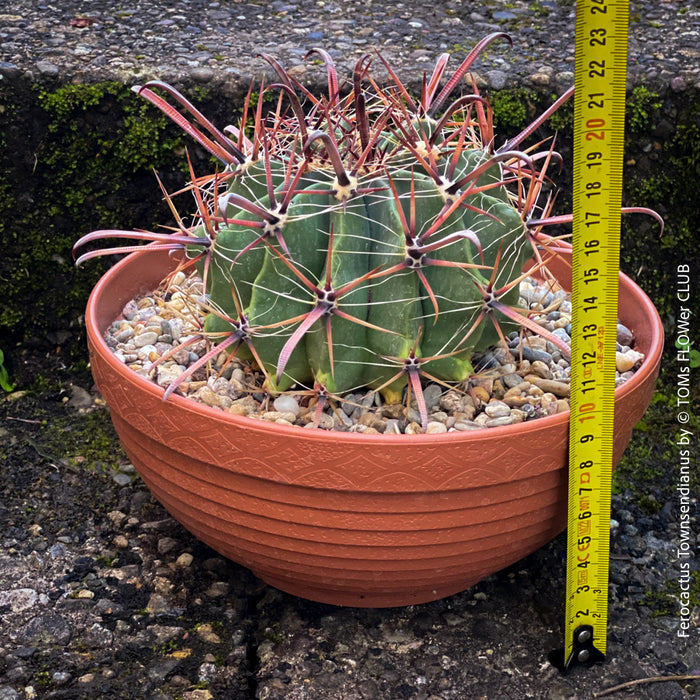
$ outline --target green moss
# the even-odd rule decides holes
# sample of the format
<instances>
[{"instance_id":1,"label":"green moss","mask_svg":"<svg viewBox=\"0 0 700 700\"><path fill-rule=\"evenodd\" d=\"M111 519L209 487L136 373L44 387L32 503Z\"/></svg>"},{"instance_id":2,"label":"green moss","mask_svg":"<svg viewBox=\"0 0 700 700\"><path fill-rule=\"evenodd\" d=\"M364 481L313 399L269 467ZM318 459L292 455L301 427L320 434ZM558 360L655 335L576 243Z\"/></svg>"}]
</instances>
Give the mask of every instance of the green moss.
<instances>
[{"instance_id":1,"label":"green moss","mask_svg":"<svg viewBox=\"0 0 700 700\"><path fill-rule=\"evenodd\" d=\"M0 230L4 245L0 271L4 302L0 315L0 325L17 341L41 338L77 319L97 278L108 266L103 261L79 270L74 267L71 248L80 235L94 229L146 227L170 222L171 217L164 204L152 169L165 169L172 189L183 185L184 139L166 118L119 83L102 83L91 85L69 85L52 91L45 89L22 92L3 86L1 101L14 106L0 114L0 132L5 152L20 151L21 140L28 137L16 126L23 123L35 125L41 133L29 174L25 169L29 165L0 155Z\"/></svg>"},{"instance_id":2,"label":"green moss","mask_svg":"<svg viewBox=\"0 0 700 700\"><path fill-rule=\"evenodd\" d=\"M640 604L651 608L653 617L668 616L674 616L678 614L680 593L681 593L680 583L678 579L669 579L662 590L651 590L646 592ZM690 574L690 588L687 600L691 609L696 606L700 606L700 571L692 571Z\"/></svg>"},{"instance_id":3,"label":"green moss","mask_svg":"<svg viewBox=\"0 0 700 700\"><path fill-rule=\"evenodd\" d=\"M42 408L41 401L61 399L67 393L61 384L45 380L35 382L35 387L28 394L27 402L33 402L34 409L26 409L32 420L41 429L32 440L31 445L37 453L49 461L63 464L74 470L85 470L91 472L105 472L116 471L126 460L107 410L95 410L77 415L72 412L59 413Z\"/></svg>"},{"instance_id":4,"label":"green moss","mask_svg":"<svg viewBox=\"0 0 700 700\"><path fill-rule=\"evenodd\" d=\"M674 318L677 305L674 291L677 264L700 259L700 240L697 235L697 180L700 173L700 105L691 101L680 109L676 126L667 124L662 136L647 140L642 148L632 153L625 166L624 178L626 185L624 206L642 205L656 210L664 217L666 224L663 236L659 237L659 226L647 217L623 216L621 261L624 267L653 299L663 320ZM659 119L654 110L643 112L639 107L633 121L645 120L648 125ZM700 296L694 294L690 304L694 314L700 313ZM648 94L643 101L655 107L656 97Z\"/></svg>"},{"instance_id":5,"label":"green moss","mask_svg":"<svg viewBox=\"0 0 700 700\"><path fill-rule=\"evenodd\" d=\"M117 83L104 83L95 85L70 85L52 93L41 91L38 98L39 104L49 117L48 131L55 136L53 148L44 152L41 164L58 176L57 186L65 185L63 204L72 212L81 213L79 208L89 200L98 200L130 175L140 170L150 170L165 156L182 154L182 141L179 135L171 135L167 118L163 115L154 116L152 109L144 100L138 100L133 93ZM113 110L119 115L111 132L90 129L91 124L99 120L92 117L95 108ZM98 204L98 215L114 218L114 212Z\"/></svg>"},{"instance_id":6,"label":"green moss","mask_svg":"<svg viewBox=\"0 0 700 700\"><path fill-rule=\"evenodd\" d=\"M177 651L180 647L180 643L177 638L173 638L156 646L154 649L154 652L159 655L166 656L170 655Z\"/></svg>"},{"instance_id":7,"label":"green moss","mask_svg":"<svg viewBox=\"0 0 700 700\"><path fill-rule=\"evenodd\" d=\"M570 100L562 106L548 121L550 128L558 132L567 132L572 133L574 124L574 105L573 100ZM557 95L551 95L551 102L554 102L559 96Z\"/></svg>"},{"instance_id":8,"label":"green moss","mask_svg":"<svg viewBox=\"0 0 700 700\"><path fill-rule=\"evenodd\" d=\"M491 97L491 102L493 109L494 126L503 129L510 127L518 129L523 126L528 116L527 104L532 102L530 93L523 89L518 88L513 90L503 90L493 93Z\"/></svg>"},{"instance_id":9,"label":"green moss","mask_svg":"<svg viewBox=\"0 0 700 700\"><path fill-rule=\"evenodd\" d=\"M536 17L547 17L551 12L550 8L542 4L537 0L535 2L531 3L530 7Z\"/></svg>"},{"instance_id":10,"label":"green moss","mask_svg":"<svg viewBox=\"0 0 700 700\"><path fill-rule=\"evenodd\" d=\"M4 352L0 348L0 387L3 391L8 392L12 392L15 384L11 383L9 373L7 369L4 364Z\"/></svg>"},{"instance_id":11,"label":"green moss","mask_svg":"<svg viewBox=\"0 0 700 700\"><path fill-rule=\"evenodd\" d=\"M46 690L52 686L50 675L48 671L44 670L37 673L34 679L34 683L36 687L42 690Z\"/></svg>"},{"instance_id":12,"label":"green moss","mask_svg":"<svg viewBox=\"0 0 700 700\"><path fill-rule=\"evenodd\" d=\"M653 119L657 111L662 105L659 95L649 90L644 86L639 86L634 88L628 96L626 110L626 126L627 130L637 133L649 130L651 128Z\"/></svg>"},{"instance_id":13,"label":"green moss","mask_svg":"<svg viewBox=\"0 0 700 700\"><path fill-rule=\"evenodd\" d=\"M119 559L118 555L107 556L103 554L98 554L95 558L96 563L101 566L105 568L112 568Z\"/></svg>"}]
</instances>

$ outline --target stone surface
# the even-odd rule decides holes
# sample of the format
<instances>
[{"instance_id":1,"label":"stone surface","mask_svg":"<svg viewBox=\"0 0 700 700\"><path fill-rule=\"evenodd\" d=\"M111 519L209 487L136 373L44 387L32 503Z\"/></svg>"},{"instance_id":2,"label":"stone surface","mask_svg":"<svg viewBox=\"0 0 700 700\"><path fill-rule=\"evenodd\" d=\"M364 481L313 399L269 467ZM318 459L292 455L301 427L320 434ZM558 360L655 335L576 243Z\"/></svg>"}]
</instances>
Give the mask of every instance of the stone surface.
<instances>
[{"instance_id":1,"label":"stone surface","mask_svg":"<svg viewBox=\"0 0 700 700\"><path fill-rule=\"evenodd\" d=\"M28 395L0 404L0 424L11 426L0 483L0 699L133 697L169 700L176 698L299 699L323 700L393 698L460 700L464 698L588 698L616 684L653 676L688 675L698 669L698 608L691 612L687 639L679 636L679 611L672 587L679 579L677 502L673 469L664 470L653 482L636 482L637 492L648 494L641 508L632 492L613 495L608 662L563 677L547 663L547 653L562 643L565 541L563 536L513 566L450 598L424 605L394 609L369 610L341 608L306 601L268 587L244 568L220 558L186 532L155 502L138 476L123 486L73 453L73 468L53 469L28 443L46 441L34 398ZM692 698L700 692L700 682L669 681L634 686L634 698ZM84 409L49 400L57 416L70 416L77 426L89 419ZM468 402L457 394L442 395L440 402L466 408ZM91 420L106 409L95 402ZM128 470L130 462L121 455L119 468ZM457 429L470 429L466 418Z\"/></svg>"},{"instance_id":2,"label":"stone surface","mask_svg":"<svg viewBox=\"0 0 700 700\"><path fill-rule=\"evenodd\" d=\"M563 87L571 83L574 66L574 5L564 1L536 3L484 0L476 13L472 4L449 0L443 3L387 6L383 0L346 0L341 4L301 0L290 3L206 3L183 0L137 0L116 10L112 2L93 0L88 7L78 0L66 0L58 4L20 0L0 16L0 70L9 75L25 73L43 81L63 76L67 82L116 79L132 82L149 77L240 92L246 88L251 78L265 68L259 53L271 53L305 82L323 83L326 74L303 60L310 47L327 49L344 75L349 75L357 58L376 47L403 75L410 74L415 80L443 50L463 55L474 42L493 31L508 31L514 42L511 50L505 41L497 42L478 66L480 82L497 89L520 84L538 88ZM629 70L632 82L682 91L700 80L696 10L678 12L678 2L642 2L629 39Z\"/></svg>"}]
</instances>

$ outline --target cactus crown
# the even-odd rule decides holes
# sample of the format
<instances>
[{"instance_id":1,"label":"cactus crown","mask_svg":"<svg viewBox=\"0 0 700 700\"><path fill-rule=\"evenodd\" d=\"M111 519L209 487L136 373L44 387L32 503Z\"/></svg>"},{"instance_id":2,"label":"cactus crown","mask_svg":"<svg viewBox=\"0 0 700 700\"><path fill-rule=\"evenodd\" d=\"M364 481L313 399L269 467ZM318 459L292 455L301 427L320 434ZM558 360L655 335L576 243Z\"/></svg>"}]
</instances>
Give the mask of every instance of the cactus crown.
<instances>
[{"instance_id":1,"label":"cactus crown","mask_svg":"<svg viewBox=\"0 0 700 700\"><path fill-rule=\"evenodd\" d=\"M390 403L414 394L425 425L427 418L420 377L441 383L458 383L469 379L473 354L498 342L513 329L525 326L545 335L516 304L524 264L533 258L543 267L551 254L541 228L557 219L550 217L551 198L545 188L547 167L558 157L552 148L517 150L520 144L573 93L569 90L519 136L496 148L489 104L472 84L471 93L447 102L484 46L505 34L496 33L481 40L445 84L442 80L449 56L441 55L430 78L424 77L419 99L414 98L380 55L388 76L388 86L381 87L369 74L370 56L358 60L349 89L342 90L330 54L315 48L327 67L328 95L319 99L297 82L272 57L264 56L280 80L260 90L281 92L277 108L265 116L260 98L249 128L250 91L240 125L219 131L173 88L157 81L133 89L165 112L226 166L220 173L191 179L198 212L191 227L178 218L179 230L171 234L101 231L86 235L75 245L106 236L141 238L160 246L185 249L187 261L196 265L205 282L208 312L202 333L216 344L192 370L223 349L256 363L266 375L266 388L273 394L297 387L313 388L323 400L365 386L379 390ZM178 111L155 91L165 92L184 110ZM82 255L82 260L105 251L95 251Z\"/></svg>"}]
</instances>

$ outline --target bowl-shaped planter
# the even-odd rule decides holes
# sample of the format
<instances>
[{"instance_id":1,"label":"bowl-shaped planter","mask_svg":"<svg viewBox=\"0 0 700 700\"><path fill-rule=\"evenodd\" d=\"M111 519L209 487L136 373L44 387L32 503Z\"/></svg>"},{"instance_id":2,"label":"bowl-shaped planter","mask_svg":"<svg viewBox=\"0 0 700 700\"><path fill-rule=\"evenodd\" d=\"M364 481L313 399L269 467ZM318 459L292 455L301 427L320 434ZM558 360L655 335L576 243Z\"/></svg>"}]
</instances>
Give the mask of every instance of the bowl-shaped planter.
<instances>
[{"instance_id":1,"label":"bowl-shaped planter","mask_svg":"<svg viewBox=\"0 0 700 700\"><path fill-rule=\"evenodd\" d=\"M147 250L124 258L99 281L89 300L86 316L93 374L126 451L141 477L164 507L194 535L225 556L245 566L270 585L303 597L332 604L372 607L395 606L426 602L459 592L543 546L566 527L567 492L568 412L519 424L476 431L429 435L363 435L281 426L230 414L176 395L163 402L163 390L118 362L104 341L102 335L130 298L155 288L175 263L166 253ZM620 318L636 335L637 348L647 356L640 370L616 392L614 459L617 464L652 395L662 353L663 331L658 314L643 291L622 273L620 277ZM567 265L549 266L566 286Z\"/></svg>"}]
</instances>

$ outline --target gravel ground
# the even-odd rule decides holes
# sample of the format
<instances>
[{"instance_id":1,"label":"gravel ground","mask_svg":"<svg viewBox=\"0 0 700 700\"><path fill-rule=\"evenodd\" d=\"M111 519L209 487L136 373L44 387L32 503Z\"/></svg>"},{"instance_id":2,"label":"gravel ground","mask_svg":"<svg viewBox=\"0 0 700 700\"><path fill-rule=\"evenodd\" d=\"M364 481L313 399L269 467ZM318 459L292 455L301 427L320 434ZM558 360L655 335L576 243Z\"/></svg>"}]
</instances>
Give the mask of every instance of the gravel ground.
<instances>
[{"instance_id":1,"label":"gravel ground","mask_svg":"<svg viewBox=\"0 0 700 700\"><path fill-rule=\"evenodd\" d=\"M197 542L156 504L118 447L104 406L87 376L68 370L50 356L34 369L33 391L3 398L0 408L0 699L148 698L152 700L316 699L591 698L618 684L642 681L605 697L674 699L700 697L700 662L697 564L678 555L681 544L696 548L697 522L693 515L690 532L679 528L677 427L671 406L658 401L631 442L613 498L608 658L605 664L562 676L547 663L547 653L562 642L565 543L562 537L514 566L453 597L427 605L391 610L354 610L312 603L278 592ZM204 85L237 95L265 65L255 54L271 52L307 82L324 80L324 69L303 62L304 51L316 45L330 50L344 74L361 54L376 46L404 75L431 67L435 54L448 50L461 57L477 38L497 29L514 33L514 49L496 43L479 65L480 77L493 88L518 85L561 89L573 80L573 1L388 3L375 0L251 2L65 0L60 3L21 0L0 6L0 74L18 72L38 82L118 79L130 83L153 77ZM700 85L698 3L657 0L631 3L630 82L659 90L682 90ZM688 562L694 572L690 609L680 607Z\"/></svg>"},{"instance_id":2,"label":"gravel ground","mask_svg":"<svg viewBox=\"0 0 700 700\"><path fill-rule=\"evenodd\" d=\"M658 677L610 697L674 699L700 697L700 680L683 680L688 675L700 676L699 607L683 615L677 594L683 577L675 471L667 464L659 469L659 435L668 430L669 416L655 407L649 420L655 439L637 432L629 450L648 458L624 465L613 506L608 658L605 664L563 676L546 662L548 652L562 643L565 542L563 536L510 568L451 598L421 606L376 610L340 608L301 600L266 586L246 570L223 559L186 533L152 498L119 449L101 398L82 387L91 385L86 377L72 377L58 367L39 390L7 396L0 404L0 440L5 444L0 486L0 699L126 698L159 700L252 698L328 700L518 698L590 698L617 684Z\"/></svg>"},{"instance_id":3,"label":"gravel ground","mask_svg":"<svg viewBox=\"0 0 700 700\"><path fill-rule=\"evenodd\" d=\"M572 84L574 63L574 0L487 0L478 3L449 0L440 3L388 2L382 0L275 0L271 2L228 0L207 3L203 0L63 0L59 4L40 0L20 0L0 10L0 60L37 77L90 81L112 77L131 83L154 77L178 83L189 80L246 89L252 76L260 73L266 65L256 54L272 53L302 81L325 80L325 69L304 62L305 51L315 46L327 49L338 63L341 75L347 75L360 55L377 48L404 75L420 76L443 51L463 57L476 40L494 31L511 32L515 44L511 50L504 41L496 44L479 63L480 76L494 88L520 85L559 89ZM700 10L696 2L663 0L630 3L629 80L655 89L695 87L700 80Z\"/></svg>"}]
</instances>

